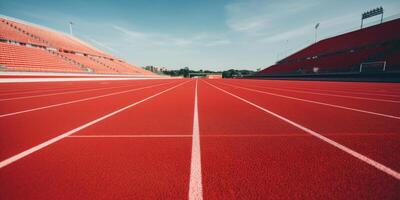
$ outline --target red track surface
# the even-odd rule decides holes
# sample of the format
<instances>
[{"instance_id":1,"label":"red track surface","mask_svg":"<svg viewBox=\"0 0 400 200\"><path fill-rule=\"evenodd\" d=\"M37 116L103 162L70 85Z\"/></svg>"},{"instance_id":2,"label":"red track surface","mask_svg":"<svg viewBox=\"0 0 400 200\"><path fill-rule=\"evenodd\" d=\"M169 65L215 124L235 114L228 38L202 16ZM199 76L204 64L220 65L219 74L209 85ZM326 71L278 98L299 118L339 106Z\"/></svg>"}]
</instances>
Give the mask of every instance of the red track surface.
<instances>
[{"instance_id":1,"label":"red track surface","mask_svg":"<svg viewBox=\"0 0 400 200\"><path fill-rule=\"evenodd\" d=\"M299 81L220 80L181 80L94 81L86 82L22 83L0 83L0 199L185 199L195 196L207 199L398 199L400 195L400 85L383 83L355 83ZM196 153L194 122L197 116L194 112L196 88L197 88L198 114L201 156L196 164ZM197 165L202 170L197 176L193 171ZM369 161L362 160L358 155L368 157ZM384 166L378 169L374 164ZM320 135L311 135L310 131Z\"/></svg>"}]
</instances>

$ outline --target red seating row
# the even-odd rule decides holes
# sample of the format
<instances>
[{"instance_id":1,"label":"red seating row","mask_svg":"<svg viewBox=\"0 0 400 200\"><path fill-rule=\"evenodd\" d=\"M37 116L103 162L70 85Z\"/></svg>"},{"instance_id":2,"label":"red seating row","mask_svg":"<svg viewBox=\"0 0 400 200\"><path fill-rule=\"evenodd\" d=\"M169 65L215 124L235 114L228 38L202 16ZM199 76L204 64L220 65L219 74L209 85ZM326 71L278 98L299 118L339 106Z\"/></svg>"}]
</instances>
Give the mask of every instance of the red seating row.
<instances>
[{"instance_id":1,"label":"red seating row","mask_svg":"<svg viewBox=\"0 0 400 200\"><path fill-rule=\"evenodd\" d=\"M101 54L101 52L95 50L88 47L77 40L65 34L58 32L57 32L40 27L32 25L28 25L23 23L18 22L4 19L9 24L18 28L24 30L29 33L40 38L41 39L47 41L49 46L59 49L66 49L75 51L88 53L93 54Z\"/></svg>"},{"instance_id":2,"label":"red seating row","mask_svg":"<svg viewBox=\"0 0 400 200\"><path fill-rule=\"evenodd\" d=\"M45 45L45 44L37 39L32 37L32 36L27 35L27 33L12 27L11 26L6 24L7 23L4 19L0 19L0 39L16 41L24 43L34 44L41 45Z\"/></svg>"},{"instance_id":3,"label":"red seating row","mask_svg":"<svg viewBox=\"0 0 400 200\"><path fill-rule=\"evenodd\" d=\"M261 71L259 74L284 73L312 72L315 67L319 68L319 72L348 72L358 68L361 63L375 61L387 61L388 66L392 66L390 69L400 69L393 66L398 66L398 59L400 47L400 19L396 19L388 22L348 33L320 41L304 49Z\"/></svg>"},{"instance_id":4,"label":"red seating row","mask_svg":"<svg viewBox=\"0 0 400 200\"><path fill-rule=\"evenodd\" d=\"M62 59L55 54L49 52L45 49L37 48L33 48L11 44L4 43L0 43L0 65L6 66L6 69L12 69L14 70L19 69L23 71L28 68L32 70L40 71L57 72L61 71L68 72L84 72L84 70L78 66L68 62Z\"/></svg>"},{"instance_id":5,"label":"red seating row","mask_svg":"<svg viewBox=\"0 0 400 200\"><path fill-rule=\"evenodd\" d=\"M85 43L69 35L62 33L50 30L46 28L35 25L24 23L18 20L12 20L4 18L0 18L0 39L5 43L1 46L9 46L9 43L16 43L14 45L17 50L6 53L1 58L0 63L7 66L7 69L11 69L16 63L22 70L22 66L29 67L29 71L34 70L39 63L44 63L43 69L49 67L50 65L54 67L54 70L64 69L65 62L72 64L81 71L108 74L153 74L148 71L126 63L113 57L113 56L96 49ZM39 62L37 61L43 59L39 57L31 58L34 66L29 66L29 56L43 56L48 57L49 52L45 51L46 47L48 49L54 49L58 52L56 55L52 55L54 58L59 59L58 63L63 63L59 67L53 66L54 62L49 63ZM45 54L27 54L21 58L22 52L38 52L39 49L30 48L32 45L42 48L40 51ZM14 56L22 59L21 62L8 60ZM23 69L28 70L28 68Z\"/></svg>"},{"instance_id":6,"label":"red seating row","mask_svg":"<svg viewBox=\"0 0 400 200\"><path fill-rule=\"evenodd\" d=\"M132 66L122 61L116 59L100 58L92 58L95 60L118 71L118 72L126 74L150 74L152 73L148 71L135 66Z\"/></svg>"},{"instance_id":7,"label":"red seating row","mask_svg":"<svg viewBox=\"0 0 400 200\"><path fill-rule=\"evenodd\" d=\"M85 66L87 68L91 69L93 72L103 74L118 74L118 72L116 69L107 67L96 61L87 56L82 55L78 55L69 53L60 53L61 55L78 63Z\"/></svg>"},{"instance_id":8,"label":"red seating row","mask_svg":"<svg viewBox=\"0 0 400 200\"><path fill-rule=\"evenodd\" d=\"M315 57L311 59L302 60L297 62L289 62L275 65L265 69L260 73L284 73L307 72L313 72L314 68L318 68L320 72L340 72L357 71L361 63L365 61L370 57L385 50L381 47L377 47L373 48L364 49L356 51L350 51L343 53L336 54L332 55L319 57Z\"/></svg>"},{"instance_id":9,"label":"red seating row","mask_svg":"<svg viewBox=\"0 0 400 200\"><path fill-rule=\"evenodd\" d=\"M284 59L285 60L289 60L296 59L313 56L314 55L327 53L339 51L345 49L350 49L359 47L371 44L376 44L381 43L386 41L395 40L400 38L400 20L398 19L392 21L366 28L358 30L337 36L322 40L317 43L310 46Z\"/></svg>"},{"instance_id":10,"label":"red seating row","mask_svg":"<svg viewBox=\"0 0 400 200\"><path fill-rule=\"evenodd\" d=\"M146 75L154 75L153 73L147 70L141 68L137 66L132 65L121 60L116 60L114 61L118 63L118 65L125 66L125 67L130 69L134 71L134 73L138 73Z\"/></svg>"}]
</instances>

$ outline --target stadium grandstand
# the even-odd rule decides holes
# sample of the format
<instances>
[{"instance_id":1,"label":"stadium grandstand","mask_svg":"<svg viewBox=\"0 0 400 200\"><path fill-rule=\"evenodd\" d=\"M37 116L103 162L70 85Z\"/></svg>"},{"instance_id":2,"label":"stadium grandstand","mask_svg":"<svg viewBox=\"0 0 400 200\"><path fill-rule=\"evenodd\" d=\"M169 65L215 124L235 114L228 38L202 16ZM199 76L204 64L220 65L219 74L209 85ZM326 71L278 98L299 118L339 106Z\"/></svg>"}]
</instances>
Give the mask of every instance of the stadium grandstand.
<instances>
[{"instance_id":1,"label":"stadium grandstand","mask_svg":"<svg viewBox=\"0 0 400 200\"><path fill-rule=\"evenodd\" d=\"M43 27L15 19L4 17L0 17L0 71L35 72L52 72L75 73L98 74L129 75L142 75L151 76L156 75L151 72L134 65L128 63L111 55L97 49L72 36Z\"/></svg>"},{"instance_id":2,"label":"stadium grandstand","mask_svg":"<svg viewBox=\"0 0 400 200\"><path fill-rule=\"evenodd\" d=\"M287 75L298 75L346 73L375 72L396 72L400 71L400 19L395 19L380 24L339 35L319 41L279 61L275 64L259 72L257 75L261 76Z\"/></svg>"}]
</instances>

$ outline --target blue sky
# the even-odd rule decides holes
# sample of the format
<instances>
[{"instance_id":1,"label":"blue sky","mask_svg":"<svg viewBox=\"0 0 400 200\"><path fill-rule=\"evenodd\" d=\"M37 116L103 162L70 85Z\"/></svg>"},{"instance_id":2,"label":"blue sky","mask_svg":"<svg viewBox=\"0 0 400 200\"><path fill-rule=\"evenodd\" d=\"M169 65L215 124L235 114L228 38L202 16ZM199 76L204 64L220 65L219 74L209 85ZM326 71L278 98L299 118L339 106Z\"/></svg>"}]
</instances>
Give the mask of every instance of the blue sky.
<instances>
[{"instance_id":1,"label":"blue sky","mask_svg":"<svg viewBox=\"0 0 400 200\"><path fill-rule=\"evenodd\" d=\"M98 1L70 0L47 1L21 0L0 0L0 14L20 19L48 27L63 32L68 32L68 21L74 21L74 35L98 48L115 55L132 63L142 66L148 65L163 66L173 69L188 66L194 69L205 69L220 70L233 68L238 69L252 69L263 68L272 64L281 58L312 43L314 39L314 25L319 22L318 39L323 38L356 28L360 23L360 14L364 11L380 6L384 7L386 16L400 14L400 0L368 0L350 1L338 0L334 1L320 0L269 1L265 0L203 0L199 1L191 0L132 0L110 1L102 0ZM369 19L370 23L380 18Z\"/></svg>"}]
</instances>

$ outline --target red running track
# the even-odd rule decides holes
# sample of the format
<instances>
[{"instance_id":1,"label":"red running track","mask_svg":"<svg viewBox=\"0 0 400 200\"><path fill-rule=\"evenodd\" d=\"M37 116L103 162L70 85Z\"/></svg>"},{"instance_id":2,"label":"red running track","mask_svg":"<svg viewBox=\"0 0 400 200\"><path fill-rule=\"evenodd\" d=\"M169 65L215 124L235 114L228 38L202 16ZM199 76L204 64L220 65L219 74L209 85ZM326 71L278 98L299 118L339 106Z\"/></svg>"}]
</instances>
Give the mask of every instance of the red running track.
<instances>
[{"instance_id":1,"label":"red running track","mask_svg":"<svg viewBox=\"0 0 400 200\"><path fill-rule=\"evenodd\" d=\"M383 83L357 83L298 81L171 79L167 80L144 80L35 83L14 83L0 84L0 194L1 199L218 199L397 199L400 195L400 85Z\"/></svg>"}]
</instances>

